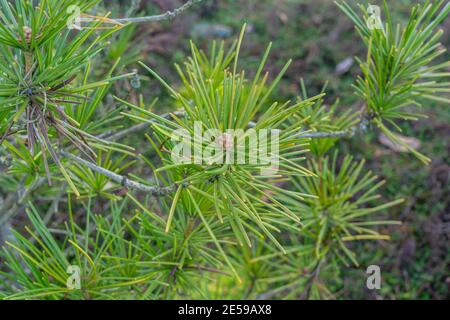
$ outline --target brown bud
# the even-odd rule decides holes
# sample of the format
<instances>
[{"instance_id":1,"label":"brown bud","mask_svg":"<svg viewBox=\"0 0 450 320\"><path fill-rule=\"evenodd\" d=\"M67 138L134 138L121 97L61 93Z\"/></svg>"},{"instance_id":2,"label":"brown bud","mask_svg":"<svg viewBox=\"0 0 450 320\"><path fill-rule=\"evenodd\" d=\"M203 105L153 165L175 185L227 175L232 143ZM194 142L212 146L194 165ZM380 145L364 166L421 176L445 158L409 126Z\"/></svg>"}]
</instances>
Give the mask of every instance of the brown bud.
<instances>
[{"instance_id":1,"label":"brown bud","mask_svg":"<svg viewBox=\"0 0 450 320\"><path fill-rule=\"evenodd\" d=\"M26 26L25 27L24 25L23 30L25 37L26 42L29 43L31 42L32 29L30 27Z\"/></svg>"}]
</instances>

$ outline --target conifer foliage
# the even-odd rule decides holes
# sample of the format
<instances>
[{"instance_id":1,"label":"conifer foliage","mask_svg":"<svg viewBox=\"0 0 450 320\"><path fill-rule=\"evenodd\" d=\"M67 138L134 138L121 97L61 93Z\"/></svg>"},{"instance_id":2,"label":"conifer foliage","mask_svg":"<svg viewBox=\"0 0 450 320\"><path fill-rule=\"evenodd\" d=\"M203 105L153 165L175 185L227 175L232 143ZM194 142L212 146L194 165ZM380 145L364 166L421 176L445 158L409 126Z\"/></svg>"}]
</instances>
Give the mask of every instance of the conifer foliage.
<instances>
[{"instance_id":1,"label":"conifer foliage","mask_svg":"<svg viewBox=\"0 0 450 320\"><path fill-rule=\"evenodd\" d=\"M272 44L262 53L257 70L244 70L239 63L240 48L245 44L245 26L232 46L214 42L206 52L191 42L191 56L172 70L179 75L181 85L171 85L158 75L158 66L151 68L139 61L139 75L128 42L135 23L147 23L174 17L198 1L190 1L175 11L152 17L115 19L98 13L99 0L60 0L16 1L0 0L0 184L4 198L0 205L0 242L4 243L0 257L0 299L217 299L301 299L334 297L326 281L338 276L341 268L358 265L357 241L390 240L380 226L399 224L382 218L392 206L401 205L403 199L381 200L377 192L385 182L365 169L365 163L339 151L335 146L339 139L363 134L369 130L380 130L395 143L405 144L398 136L400 121L412 121L421 116L414 107L429 99L448 105L450 61L441 61L445 49L438 43L443 31L437 29L450 12L450 4L438 1L413 6L407 25L395 24L385 3L385 17L376 28L367 23L371 16L364 6L359 12L343 1L336 4L352 21L367 48L367 55L359 60L361 73L353 86L364 107L358 113L336 103L331 107L323 105L326 91L310 97L302 81L302 91L293 101L278 101L274 93L290 63L286 62L278 75L264 72ZM164 115L155 97L141 95L135 100L116 83L138 90L147 78L159 82L171 97L172 108ZM197 137L198 130L218 133L195 145L192 154L180 160L174 157L183 138ZM9 223L23 210L28 218L25 226L9 232ZM83 24L80 30L67 27L73 17L71 7L80 9ZM276 136L276 140L266 139L266 145L252 143L252 136L264 130ZM239 161L230 149L240 142L244 147ZM428 163L430 158L406 146L419 159ZM196 161L196 154L211 156ZM232 162L220 162L231 154Z\"/></svg>"}]
</instances>

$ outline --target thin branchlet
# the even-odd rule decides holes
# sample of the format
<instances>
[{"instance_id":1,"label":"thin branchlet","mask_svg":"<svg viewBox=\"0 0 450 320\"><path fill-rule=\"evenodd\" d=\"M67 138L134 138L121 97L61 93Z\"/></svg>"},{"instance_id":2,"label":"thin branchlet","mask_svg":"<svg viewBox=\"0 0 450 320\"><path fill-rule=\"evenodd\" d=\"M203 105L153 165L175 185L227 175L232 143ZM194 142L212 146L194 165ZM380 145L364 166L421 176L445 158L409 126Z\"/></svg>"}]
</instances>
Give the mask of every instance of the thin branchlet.
<instances>
[{"instance_id":1,"label":"thin branchlet","mask_svg":"<svg viewBox=\"0 0 450 320\"><path fill-rule=\"evenodd\" d=\"M328 138L334 138L351 137L360 132L365 132L368 128L369 120L363 118L359 123L344 130L324 132L319 131L311 132L300 131L292 137L299 138L319 139ZM149 127L153 123L156 121L151 119L146 122L140 123L135 125L116 133L112 134L109 132L106 134L99 136L109 141L117 141L125 137ZM187 116L185 111L176 111L170 113L162 114L160 117L167 119L171 119L173 114L174 115L179 118ZM257 124L254 122L248 122L248 128L254 128Z\"/></svg>"},{"instance_id":2,"label":"thin branchlet","mask_svg":"<svg viewBox=\"0 0 450 320\"><path fill-rule=\"evenodd\" d=\"M176 9L167 11L163 14L147 16L140 17L136 17L109 19L121 24L138 23L158 22L161 21L171 20L178 16L187 10L194 5L205 0L189 0L184 4ZM82 21L90 21L95 20L95 18L83 18Z\"/></svg>"}]
</instances>

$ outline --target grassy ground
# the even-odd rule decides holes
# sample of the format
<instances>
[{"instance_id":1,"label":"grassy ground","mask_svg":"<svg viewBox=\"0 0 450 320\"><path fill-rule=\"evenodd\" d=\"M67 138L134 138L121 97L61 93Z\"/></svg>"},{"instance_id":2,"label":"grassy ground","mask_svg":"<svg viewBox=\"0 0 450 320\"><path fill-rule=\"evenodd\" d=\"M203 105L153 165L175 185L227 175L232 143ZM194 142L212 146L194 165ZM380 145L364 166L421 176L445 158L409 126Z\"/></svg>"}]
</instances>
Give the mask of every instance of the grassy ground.
<instances>
[{"instance_id":1,"label":"grassy ground","mask_svg":"<svg viewBox=\"0 0 450 320\"><path fill-rule=\"evenodd\" d=\"M421 143L420 150L434 160L429 166L425 166L409 154L395 152L380 143L378 133L371 132L364 137L357 137L340 143L339 148L343 151L368 160L367 167L388 181L382 190L385 199L405 198L405 204L389 211L389 218L403 221L402 226L391 227L392 242L359 243L361 267L342 270L342 280L334 284L338 298L442 299L449 298L450 277L449 273L450 187L450 112L447 105L425 105L425 113L430 117L416 123L403 125L404 135L418 138ZM277 95L282 98L291 98L300 93L299 79L304 77L308 90L312 93L318 93L325 81L329 82L326 100L331 103L337 98L341 98L341 108L357 107L351 85L359 71L355 62L348 70L336 72L337 65L344 60L351 61L351 57L364 55L364 49L347 18L339 12L332 1L274 0L249 1L245 0L219 0L208 2L169 24L158 26L146 26L138 43L142 48L142 58L168 79L177 80L171 63L182 61L187 52L189 37L206 47L212 39L223 38L226 42L235 36L244 22L248 24L248 32L243 49L241 63L251 70L267 44L273 41L273 49L268 70L276 71L291 57L293 62ZM371 264L380 265L382 272L382 289L378 291L365 291L365 268ZM402 21L415 1L388 1L396 19ZM177 5L177 1L168 1L143 2L149 12L168 9ZM448 47L450 40L450 20L443 27L446 31L444 45ZM153 81L148 87L153 95L160 95L159 89Z\"/></svg>"}]
</instances>

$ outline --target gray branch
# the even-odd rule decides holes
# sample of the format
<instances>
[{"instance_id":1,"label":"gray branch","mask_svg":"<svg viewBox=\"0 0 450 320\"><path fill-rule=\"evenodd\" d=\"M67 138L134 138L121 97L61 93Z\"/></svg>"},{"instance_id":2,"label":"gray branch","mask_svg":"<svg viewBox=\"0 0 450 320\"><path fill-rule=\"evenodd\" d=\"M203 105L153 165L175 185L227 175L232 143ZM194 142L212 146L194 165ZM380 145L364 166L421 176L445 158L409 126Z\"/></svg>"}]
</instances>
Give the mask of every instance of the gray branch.
<instances>
[{"instance_id":1,"label":"gray branch","mask_svg":"<svg viewBox=\"0 0 450 320\"><path fill-rule=\"evenodd\" d=\"M105 176L127 188L142 191L150 194L156 196L165 196L172 193L176 190L178 186L176 184L168 187L152 186L146 185L132 180L128 178L101 167L91 162L85 160L77 156L65 151L61 151L61 155L76 162L85 166L92 170L101 174Z\"/></svg>"},{"instance_id":2,"label":"gray branch","mask_svg":"<svg viewBox=\"0 0 450 320\"><path fill-rule=\"evenodd\" d=\"M108 170L65 151L61 151L61 155L65 157L73 160L89 168L94 171L104 175L114 181L130 189L143 191L151 194L155 196L165 196L172 193L177 189L178 185L173 185L168 187L152 186L146 185L129 179L125 176L123 176ZM357 124L345 130L330 132L307 132L301 131L295 135L295 137L302 138L320 139L321 138L336 138L355 135L359 131L364 131L367 129L368 121L364 119ZM144 129L156 121L152 120L144 123L141 123L111 135L106 138L109 141L116 141L133 133ZM181 117L187 116L184 111L175 111L175 112L164 114L160 116L168 120L174 116ZM255 127L256 123L251 122L247 125L251 128Z\"/></svg>"},{"instance_id":3,"label":"gray branch","mask_svg":"<svg viewBox=\"0 0 450 320\"><path fill-rule=\"evenodd\" d=\"M169 20L173 19L187 10L195 4L205 0L189 0L182 6L171 11L168 11L162 14L149 16L139 17L124 18L110 19L122 24L133 23L140 23L155 22ZM95 19L90 18L86 18L82 21L91 21Z\"/></svg>"},{"instance_id":4,"label":"gray branch","mask_svg":"<svg viewBox=\"0 0 450 320\"><path fill-rule=\"evenodd\" d=\"M296 137L299 138L309 138L314 139L333 138L352 137L359 132L363 132L367 130L370 122L366 117L362 117L360 121L355 125L344 130L327 132L307 132L303 133L301 130Z\"/></svg>"}]
</instances>

